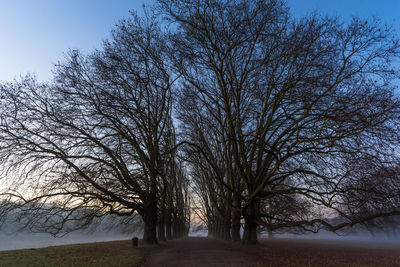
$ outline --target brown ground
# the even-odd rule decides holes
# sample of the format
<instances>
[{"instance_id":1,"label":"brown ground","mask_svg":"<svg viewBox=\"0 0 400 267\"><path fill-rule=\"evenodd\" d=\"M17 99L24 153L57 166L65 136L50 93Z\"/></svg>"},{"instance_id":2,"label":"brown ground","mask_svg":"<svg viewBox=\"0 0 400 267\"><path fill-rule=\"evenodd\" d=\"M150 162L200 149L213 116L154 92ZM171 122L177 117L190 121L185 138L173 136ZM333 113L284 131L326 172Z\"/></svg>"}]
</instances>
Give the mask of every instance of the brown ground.
<instances>
[{"instance_id":1,"label":"brown ground","mask_svg":"<svg viewBox=\"0 0 400 267\"><path fill-rule=\"evenodd\" d=\"M147 267L160 266L188 266L192 267L201 266L213 267L214 266L286 266L400 266L400 247L378 246L374 246L358 243L331 241L294 240L286 239L262 240L261 245L255 246L245 246L238 244L206 238L189 238L182 240L170 241L166 244L155 247L141 249L145 256L143 266Z\"/></svg>"}]
</instances>

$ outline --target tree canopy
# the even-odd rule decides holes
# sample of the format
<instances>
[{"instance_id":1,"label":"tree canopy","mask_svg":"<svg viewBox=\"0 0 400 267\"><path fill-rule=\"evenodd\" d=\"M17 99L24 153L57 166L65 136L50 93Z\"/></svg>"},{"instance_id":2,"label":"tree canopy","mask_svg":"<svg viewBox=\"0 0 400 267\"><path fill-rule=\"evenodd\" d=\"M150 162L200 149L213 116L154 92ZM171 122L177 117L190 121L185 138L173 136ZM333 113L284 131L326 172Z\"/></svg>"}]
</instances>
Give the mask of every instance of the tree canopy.
<instances>
[{"instance_id":1,"label":"tree canopy","mask_svg":"<svg viewBox=\"0 0 400 267\"><path fill-rule=\"evenodd\" d=\"M283 1L271 0L246 1L242 0L158 0L152 13L120 21L100 49L86 56L72 50L55 68L54 82L42 85L29 77L20 82L2 84L0 104L0 154L3 179L13 179L13 187L2 193L19 206L29 202L39 206L51 204L70 209L86 209L97 215L112 213L127 215L138 212L144 220L145 243L156 243L156 231L161 239L171 235L171 226L176 237L186 232L191 207L208 226L209 234L225 239L240 240L240 226L244 222L243 243L257 243L257 230L261 226L269 231L291 228L313 231L324 229L333 231L385 217L400 215L399 121L400 101L395 92L400 77L395 63L400 57L399 41L390 27L383 27L378 19L367 20L355 18L348 22L314 13L302 18L294 18ZM30 197L24 196L20 190L28 189ZM193 191L189 202L189 185Z\"/></svg>"}]
</instances>

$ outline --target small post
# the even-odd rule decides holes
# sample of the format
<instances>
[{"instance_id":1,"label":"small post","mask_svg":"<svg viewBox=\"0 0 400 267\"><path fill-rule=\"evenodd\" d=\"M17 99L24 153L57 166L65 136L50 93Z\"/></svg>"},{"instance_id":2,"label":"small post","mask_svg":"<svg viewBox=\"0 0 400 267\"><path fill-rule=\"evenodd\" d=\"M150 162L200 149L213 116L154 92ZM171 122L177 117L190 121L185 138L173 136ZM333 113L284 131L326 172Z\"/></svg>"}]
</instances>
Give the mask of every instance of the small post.
<instances>
[{"instance_id":1,"label":"small post","mask_svg":"<svg viewBox=\"0 0 400 267\"><path fill-rule=\"evenodd\" d=\"M133 237L132 240L132 244L134 248L138 247L138 238L137 237Z\"/></svg>"}]
</instances>

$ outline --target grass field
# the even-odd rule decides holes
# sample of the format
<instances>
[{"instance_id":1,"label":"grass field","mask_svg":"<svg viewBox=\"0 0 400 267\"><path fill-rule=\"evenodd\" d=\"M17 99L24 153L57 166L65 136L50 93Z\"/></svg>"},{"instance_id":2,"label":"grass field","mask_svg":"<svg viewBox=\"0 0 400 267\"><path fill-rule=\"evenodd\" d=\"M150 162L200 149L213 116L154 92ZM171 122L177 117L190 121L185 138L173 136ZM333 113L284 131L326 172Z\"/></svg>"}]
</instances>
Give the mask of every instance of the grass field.
<instances>
[{"instance_id":1,"label":"grass field","mask_svg":"<svg viewBox=\"0 0 400 267\"><path fill-rule=\"evenodd\" d=\"M136 249L133 249L130 241L115 241L111 242L105 242L59 246L36 249L29 249L9 251L0 251L0 267L8 266L12 267L23 266L44 266L48 267L53 266L116 266L137 266L144 256Z\"/></svg>"}]
</instances>

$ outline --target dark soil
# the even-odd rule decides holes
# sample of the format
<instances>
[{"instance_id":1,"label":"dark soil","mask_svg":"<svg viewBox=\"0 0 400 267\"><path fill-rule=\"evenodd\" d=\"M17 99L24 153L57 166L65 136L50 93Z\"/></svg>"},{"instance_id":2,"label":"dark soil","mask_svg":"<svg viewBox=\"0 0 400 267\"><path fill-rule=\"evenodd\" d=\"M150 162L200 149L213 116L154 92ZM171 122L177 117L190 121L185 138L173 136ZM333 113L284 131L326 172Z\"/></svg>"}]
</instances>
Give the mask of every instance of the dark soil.
<instances>
[{"instance_id":1,"label":"dark soil","mask_svg":"<svg viewBox=\"0 0 400 267\"><path fill-rule=\"evenodd\" d=\"M258 255L253 253L247 248L241 245L209 238L193 238L195 237L182 240L169 241L166 245L161 245L156 248L150 248L144 250L145 257L144 266L163 266L167 267L172 266L188 266L192 267L199 266L205 266L209 267L214 266L230 266L234 267L245 266L257 266Z\"/></svg>"},{"instance_id":2,"label":"dark soil","mask_svg":"<svg viewBox=\"0 0 400 267\"><path fill-rule=\"evenodd\" d=\"M332 241L320 241L302 240L284 239L262 240L260 245L252 246L245 246L241 244L224 241L208 238L188 238L183 240L176 240L154 247L140 248L145 256L142 266L148 267L159 266L188 266L192 267L201 266L213 267L214 266L287 266L400 266L400 247L376 246L358 243Z\"/></svg>"}]
</instances>

